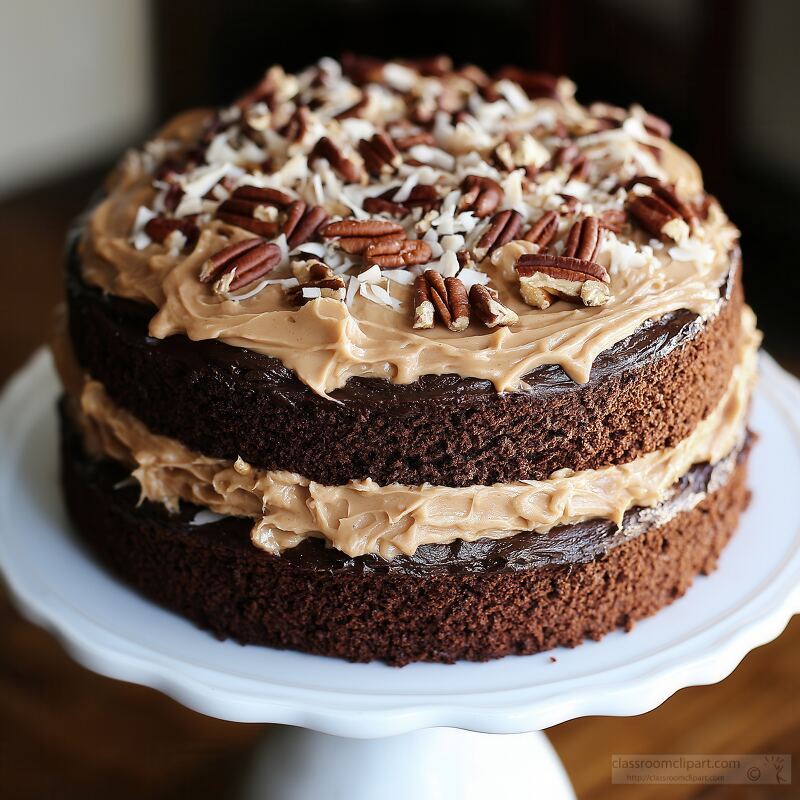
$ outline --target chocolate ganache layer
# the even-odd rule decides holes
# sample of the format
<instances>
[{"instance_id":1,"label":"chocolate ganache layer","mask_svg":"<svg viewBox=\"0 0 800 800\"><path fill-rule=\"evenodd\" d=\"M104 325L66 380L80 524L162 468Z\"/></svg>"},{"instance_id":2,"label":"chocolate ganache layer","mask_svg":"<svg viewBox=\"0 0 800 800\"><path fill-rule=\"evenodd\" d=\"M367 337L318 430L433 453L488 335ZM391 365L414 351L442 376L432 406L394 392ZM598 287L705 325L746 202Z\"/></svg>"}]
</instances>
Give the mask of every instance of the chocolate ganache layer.
<instances>
[{"instance_id":1,"label":"chocolate ganache layer","mask_svg":"<svg viewBox=\"0 0 800 800\"><path fill-rule=\"evenodd\" d=\"M421 546L412 556L398 556L389 561L373 555L351 558L315 539L308 539L277 557L251 547L247 519L227 518L208 524L193 524L200 508L186 505L174 516L157 503L139 503L136 487L119 485L128 472L114 461L94 461L85 455L80 437L66 417L62 417L62 471L69 510L83 538L121 577L152 598L222 637L360 660L381 658L398 665L416 660L451 661L461 658L482 660L512 653L530 653L595 637L655 612L683 593L698 573L711 571L748 498L744 482L751 437L716 465L697 465L675 485L663 503L654 509L634 509L626 513L622 527L598 520L556 528L546 534L522 533L508 539Z\"/></svg>"},{"instance_id":2,"label":"chocolate ganache layer","mask_svg":"<svg viewBox=\"0 0 800 800\"><path fill-rule=\"evenodd\" d=\"M742 298L739 250L732 252L729 275L720 289L720 313L704 321L690 311L675 311L646 324L596 358L587 384L576 384L559 365L540 366L524 377L525 389L498 394L490 382L453 375L427 375L405 385L383 379L353 377L329 399L316 394L277 359L214 340L194 342L180 334L158 340L147 333L153 307L110 295L82 282L77 252L71 248L67 282L70 336L81 368L103 383L112 399L141 419L152 431L172 437L210 456L234 459L240 456L256 467L292 471L329 485L370 477L378 483L431 484L457 487L527 479L542 480L558 469L584 470L630 461L641 454L676 445L715 407L728 383L736 356Z\"/></svg>"}]
</instances>

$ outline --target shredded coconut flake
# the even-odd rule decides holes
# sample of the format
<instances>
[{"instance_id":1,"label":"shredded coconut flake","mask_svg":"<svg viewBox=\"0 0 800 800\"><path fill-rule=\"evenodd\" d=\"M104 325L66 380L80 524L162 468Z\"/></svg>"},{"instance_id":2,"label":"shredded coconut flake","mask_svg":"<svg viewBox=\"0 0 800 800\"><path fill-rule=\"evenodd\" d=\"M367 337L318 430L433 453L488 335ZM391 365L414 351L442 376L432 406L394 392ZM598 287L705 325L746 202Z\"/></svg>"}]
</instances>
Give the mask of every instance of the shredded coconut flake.
<instances>
[{"instance_id":1,"label":"shredded coconut flake","mask_svg":"<svg viewBox=\"0 0 800 800\"><path fill-rule=\"evenodd\" d=\"M381 273L382 278L392 281L402 285L410 285L414 283L415 277L413 274L404 269L391 269L389 270L382 270Z\"/></svg>"},{"instance_id":2,"label":"shredded coconut flake","mask_svg":"<svg viewBox=\"0 0 800 800\"><path fill-rule=\"evenodd\" d=\"M465 267L459 272L458 276L463 283L467 291L475 284L486 285L490 282L490 276L487 274L471 268Z\"/></svg>"},{"instance_id":3,"label":"shredded coconut flake","mask_svg":"<svg viewBox=\"0 0 800 800\"><path fill-rule=\"evenodd\" d=\"M356 276L357 280L362 283L376 283L381 280L381 268L376 264Z\"/></svg>"},{"instance_id":4,"label":"shredded coconut flake","mask_svg":"<svg viewBox=\"0 0 800 800\"><path fill-rule=\"evenodd\" d=\"M692 237L687 239L677 246L671 247L668 251L669 256L676 261L687 262L694 262L706 265L713 263L715 255L714 250L710 245L697 239Z\"/></svg>"},{"instance_id":5,"label":"shredded coconut flake","mask_svg":"<svg viewBox=\"0 0 800 800\"><path fill-rule=\"evenodd\" d=\"M409 197L412 190L419 182L420 177L418 172L412 172L405 180L393 197L393 201L399 203L405 202Z\"/></svg>"},{"instance_id":6,"label":"shredded coconut flake","mask_svg":"<svg viewBox=\"0 0 800 800\"><path fill-rule=\"evenodd\" d=\"M225 516L209 510L204 509L197 512L189 523L190 526L200 526L214 523L226 518Z\"/></svg>"}]
</instances>

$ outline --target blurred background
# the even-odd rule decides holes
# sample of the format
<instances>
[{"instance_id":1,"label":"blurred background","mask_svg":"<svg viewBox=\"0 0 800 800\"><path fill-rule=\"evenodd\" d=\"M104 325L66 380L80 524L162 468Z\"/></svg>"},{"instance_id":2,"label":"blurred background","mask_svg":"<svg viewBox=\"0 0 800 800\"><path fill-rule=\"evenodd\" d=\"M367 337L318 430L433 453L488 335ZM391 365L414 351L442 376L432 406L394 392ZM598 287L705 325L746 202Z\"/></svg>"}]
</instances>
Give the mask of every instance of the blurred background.
<instances>
[{"instance_id":1,"label":"blurred background","mask_svg":"<svg viewBox=\"0 0 800 800\"><path fill-rule=\"evenodd\" d=\"M570 75L577 83L579 101L603 100L622 105L638 102L673 123L673 140L697 157L708 185L741 229L747 291L766 335L765 346L787 367L800 374L800 266L794 248L800 239L800 4L794 0L501 0L304 0L300 2L193 0L0 0L0 239L3 243L8 296L0 322L0 381L9 376L49 336L51 312L61 292L61 254L66 227L120 153L178 110L191 106L225 102L257 80L272 62L297 70L320 57L348 50L383 57L450 53L455 60L491 69L508 63ZM152 692L95 677L72 664L50 636L21 621L4 596L0 597L0 778L10 798L135 797L227 797L262 730L259 726L238 726L199 717ZM631 790L610 785L611 752L694 753L800 752L800 711L797 706L800 625L794 623L780 640L751 654L732 677L719 686L685 690L654 712L635 719L574 721L550 732L581 797L770 797L769 787L732 788L659 787Z\"/></svg>"}]
</instances>

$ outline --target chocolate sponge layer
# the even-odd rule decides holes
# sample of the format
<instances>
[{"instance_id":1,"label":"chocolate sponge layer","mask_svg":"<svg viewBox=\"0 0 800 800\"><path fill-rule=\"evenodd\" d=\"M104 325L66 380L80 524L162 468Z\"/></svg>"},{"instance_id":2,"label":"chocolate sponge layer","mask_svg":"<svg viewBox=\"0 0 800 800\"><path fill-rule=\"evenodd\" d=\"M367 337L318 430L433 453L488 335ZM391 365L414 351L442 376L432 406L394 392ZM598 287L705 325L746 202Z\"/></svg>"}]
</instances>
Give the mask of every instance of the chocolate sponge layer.
<instances>
[{"instance_id":1,"label":"chocolate sponge layer","mask_svg":"<svg viewBox=\"0 0 800 800\"><path fill-rule=\"evenodd\" d=\"M390 562L374 557L349 558L311 538L277 558L251 545L248 520L229 519L196 527L189 524L197 509L190 506L171 518L162 507L146 502L137 507L138 490L113 488L125 473L116 463L90 461L81 449L80 439L66 422L62 442L62 476L69 511L79 533L103 562L139 591L221 637L361 661L380 659L399 666L414 661L484 660L510 654L534 653L560 645L573 646L652 614L685 592L697 574L711 572L749 497L745 484L748 444L719 464L694 467L660 508L627 512L621 535L612 524L598 521L557 528L549 534L522 534L497 542L422 546L413 557L399 556ZM675 505L710 489L699 505Z\"/></svg>"},{"instance_id":2,"label":"chocolate sponge layer","mask_svg":"<svg viewBox=\"0 0 800 800\"><path fill-rule=\"evenodd\" d=\"M410 385L395 385L381 379L353 379L334 395L339 404L315 395L277 360L215 341L193 342L180 335L160 341L146 335L153 308L106 295L82 283L74 251L68 277L70 334L79 363L90 375L103 383L111 397L154 431L172 437L205 454L230 459L240 457L261 468L289 470L329 485L368 477L381 484L393 483L462 486L548 477L557 468L580 470L627 462L647 452L676 445L716 405L728 383L735 360L742 300L739 253L733 252L729 277L722 289L722 313L705 323L689 311L679 311L647 324L597 358L588 384L576 385L559 366L540 367L525 378L531 389L498 395L489 382L452 376L426 376Z\"/></svg>"}]
</instances>

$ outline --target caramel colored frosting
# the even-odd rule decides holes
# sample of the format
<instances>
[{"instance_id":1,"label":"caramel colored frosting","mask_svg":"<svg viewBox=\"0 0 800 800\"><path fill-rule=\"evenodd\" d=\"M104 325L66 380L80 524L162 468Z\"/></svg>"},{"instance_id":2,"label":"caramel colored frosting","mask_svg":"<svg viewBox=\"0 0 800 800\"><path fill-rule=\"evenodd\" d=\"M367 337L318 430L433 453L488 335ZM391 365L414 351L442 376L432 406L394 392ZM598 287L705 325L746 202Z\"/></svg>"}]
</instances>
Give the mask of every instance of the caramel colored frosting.
<instances>
[{"instance_id":1,"label":"caramel colored frosting","mask_svg":"<svg viewBox=\"0 0 800 800\"><path fill-rule=\"evenodd\" d=\"M525 375L541 364L560 364L577 383L587 381L594 358L650 320L684 307L707 319L716 313L738 233L713 201L697 230L676 230L676 240L655 240L627 222L616 232L607 231L596 259L610 273L610 302L593 308L558 302L542 311L523 303L513 266L520 253L537 251L539 245L514 240L478 263L470 280L486 280L520 319L514 326L488 329L474 321L464 333L453 333L440 324L429 330L413 330L410 276L430 267L450 276L459 270L456 250L472 251L490 221L457 209L465 176L489 176L504 188L500 209L514 209L524 217L523 231L549 209L560 212L559 233L549 252L561 253L569 226L583 216L623 211L631 179L644 174L671 183L684 202L700 204L705 197L700 173L693 159L653 131L640 107L621 112L616 127L607 128L601 110L574 102L571 83L561 80L551 97L531 99L508 78L493 82L494 97L458 72L435 78L400 63L378 67L365 88L352 82L328 59L295 77L273 68L268 75L269 101L216 112L192 112L176 119L140 152L129 154L109 181L107 197L91 212L81 246L84 280L110 293L156 306L149 333L158 339L181 333L193 340L215 339L278 358L315 392L326 395L354 376L374 376L405 384L425 374L450 374L487 379L500 391L519 388ZM365 218L364 201L393 189L401 200L415 184L436 185L443 203L435 211L420 208L401 221L409 238L423 238L432 247L432 262L402 272L386 270L364 277L370 263L343 253L334 242L316 241L289 254L284 235L274 239L284 253L282 263L261 282L220 296L198 280L203 262L222 248L254 234L214 218L218 204L240 185L276 188L311 205L322 205L331 216ZM364 170L357 143L383 128L393 135L419 133L413 110L429 100L438 106L424 132L436 143L411 147L396 170L375 177ZM288 302L284 289L294 281L291 261L311 249L349 283L347 301L321 297L298 309ZM196 243L154 243L143 231L143 221L155 215L194 221L200 230ZM326 159L307 159L321 135L330 137L361 172L360 180L348 184ZM568 141L587 159L583 175L574 176L572 165L556 163ZM297 140L287 132L297 108L306 108L307 132ZM500 167L493 155L510 138L515 169ZM460 120L440 108L446 98L464 101ZM202 142L204 163L186 162ZM343 118L342 111L361 103L357 115ZM515 527L527 519L524 513L510 515ZM460 500L473 508L482 503L477 497ZM375 487L364 486L358 496L370 496ZM171 172L164 167L172 161L184 164ZM412 547L414 533L397 548ZM650 189L639 183L633 190L646 194ZM518 497L514 507L528 508Z\"/></svg>"},{"instance_id":2,"label":"caramel colored frosting","mask_svg":"<svg viewBox=\"0 0 800 800\"><path fill-rule=\"evenodd\" d=\"M99 382L86 379L81 392L79 418L90 452L97 456L107 456L130 466L141 487L141 496L175 511L181 501L192 502L220 514L254 518L252 537L255 546L276 554L309 536L317 536L351 557L373 553L388 559L399 553L412 554L421 544L508 537L519 531L546 532L557 526L601 517L621 524L625 511L633 507L653 507L663 501L673 485L694 464L719 461L735 447L743 433L749 398L757 367L756 351L760 340L750 308L744 308L740 356L728 389L716 408L677 446L645 455L626 464L578 472L559 470L545 480L456 488L433 486L378 485L370 480L352 481L342 486L326 486L289 472L257 470L240 459L233 462L205 457L166 437L154 434L129 413L114 405Z\"/></svg>"}]
</instances>

